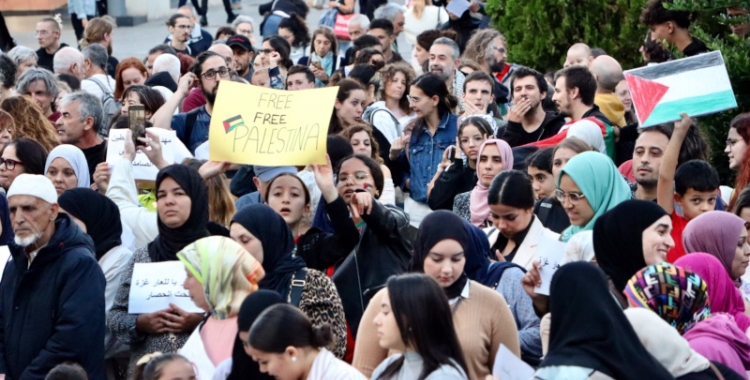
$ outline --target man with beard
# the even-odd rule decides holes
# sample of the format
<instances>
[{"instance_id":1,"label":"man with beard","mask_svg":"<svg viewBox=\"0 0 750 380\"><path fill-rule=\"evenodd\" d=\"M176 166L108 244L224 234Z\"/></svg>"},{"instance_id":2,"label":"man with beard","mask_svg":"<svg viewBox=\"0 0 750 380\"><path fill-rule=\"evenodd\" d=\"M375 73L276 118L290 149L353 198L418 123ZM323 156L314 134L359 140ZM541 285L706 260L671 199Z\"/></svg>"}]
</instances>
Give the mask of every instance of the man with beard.
<instances>
[{"instance_id":1,"label":"man with beard","mask_svg":"<svg viewBox=\"0 0 750 380\"><path fill-rule=\"evenodd\" d=\"M230 78L230 70L223 56L211 51L199 54L193 66L192 72L186 74L180 79L177 91L154 115L154 125L168 125L171 118L171 129L175 130L178 137L192 153L201 144L207 141L211 116L219 85L219 81ZM189 112L172 115L189 93L192 86L196 80L206 100L206 104Z\"/></svg>"},{"instance_id":2,"label":"man with beard","mask_svg":"<svg viewBox=\"0 0 750 380\"><path fill-rule=\"evenodd\" d=\"M231 37L227 41L227 45L233 50L233 56L234 68L239 76L250 82L252 81L253 71L252 63L254 56L254 50L249 40L246 36L237 34Z\"/></svg>"},{"instance_id":3,"label":"man with beard","mask_svg":"<svg viewBox=\"0 0 750 380\"><path fill-rule=\"evenodd\" d=\"M177 13L171 16L167 23L168 28L172 38L169 44L175 51L177 53L181 53L189 55L193 55L188 44L191 34L192 26L190 18L182 14Z\"/></svg>"},{"instance_id":4,"label":"man with beard","mask_svg":"<svg viewBox=\"0 0 750 380\"><path fill-rule=\"evenodd\" d=\"M555 135L565 123L563 116L555 112L545 112L542 106L542 101L547 95L547 84L542 74L532 69L520 67L512 75L511 82L514 105L509 111L507 116L508 122L506 126L498 129L497 136L507 142L512 147L518 146L546 139Z\"/></svg>"},{"instance_id":5,"label":"man with beard","mask_svg":"<svg viewBox=\"0 0 750 380\"><path fill-rule=\"evenodd\" d=\"M491 44L489 44L486 58L489 68L499 83L507 88L511 88L511 79L515 71L521 67L515 64L507 63L507 42L505 38L501 33L497 32L497 36L495 36Z\"/></svg>"},{"instance_id":6,"label":"man with beard","mask_svg":"<svg viewBox=\"0 0 750 380\"><path fill-rule=\"evenodd\" d=\"M3 379L43 380L55 365L69 361L80 364L92 380L104 380L105 301L104 297L105 279L102 270L94 257L92 241L58 205L56 191L51 181L42 175L21 174L13 182L8 191L9 214L15 237L9 248L12 258L6 265L0 295L0 333L2 340L0 347L0 371Z\"/></svg>"},{"instance_id":7,"label":"man with beard","mask_svg":"<svg viewBox=\"0 0 750 380\"><path fill-rule=\"evenodd\" d=\"M430 71L444 81L449 90L459 101L458 109L452 112L456 114L461 114L465 111L463 91L465 75L457 69L459 64L460 52L458 44L452 39L445 37L440 37L434 41L430 48L429 57L429 67Z\"/></svg>"},{"instance_id":8,"label":"man with beard","mask_svg":"<svg viewBox=\"0 0 750 380\"><path fill-rule=\"evenodd\" d=\"M671 135L671 131L663 125L658 125L643 130L636 141L633 153L632 168L633 177L635 178L635 185L630 185L633 192L633 197L637 199L651 201L656 201L657 195L657 186L659 175L659 171L664 153L666 150Z\"/></svg>"}]
</instances>

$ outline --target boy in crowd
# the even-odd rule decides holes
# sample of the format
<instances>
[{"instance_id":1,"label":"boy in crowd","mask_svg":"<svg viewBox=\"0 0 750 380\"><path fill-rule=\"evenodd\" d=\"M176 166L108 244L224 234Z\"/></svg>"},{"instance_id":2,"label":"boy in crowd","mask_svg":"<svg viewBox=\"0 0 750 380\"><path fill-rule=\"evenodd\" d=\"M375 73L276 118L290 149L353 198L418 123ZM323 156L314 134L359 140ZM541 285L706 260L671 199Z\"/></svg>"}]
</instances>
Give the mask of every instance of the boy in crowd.
<instances>
[{"instance_id":1,"label":"boy in crowd","mask_svg":"<svg viewBox=\"0 0 750 380\"><path fill-rule=\"evenodd\" d=\"M682 242L682 232L689 221L706 212L714 210L716 205L720 183L719 177L715 168L705 161L701 160L691 160L677 167L680 150L684 140L692 123L691 119L683 113L680 120L675 123L673 132L662 160L657 187L657 202L672 218L672 228L671 235L674 240L675 246L666 254L666 261L671 263L686 254ZM682 215L678 214L675 209L675 203L682 208Z\"/></svg>"}]
</instances>

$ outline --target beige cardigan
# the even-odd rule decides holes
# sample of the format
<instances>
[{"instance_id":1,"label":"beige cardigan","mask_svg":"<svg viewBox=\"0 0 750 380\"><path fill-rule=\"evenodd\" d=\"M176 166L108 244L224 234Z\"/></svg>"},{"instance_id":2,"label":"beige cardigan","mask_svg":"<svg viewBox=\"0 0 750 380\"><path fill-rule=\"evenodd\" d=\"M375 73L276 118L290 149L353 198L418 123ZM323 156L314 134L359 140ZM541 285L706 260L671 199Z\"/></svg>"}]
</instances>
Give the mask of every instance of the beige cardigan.
<instances>
[{"instance_id":1,"label":"beige cardigan","mask_svg":"<svg viewBox=\"0 0 750 380\"><path fill-rule=\"evenodd\" d=\"M463 351L470 379L483 379L491 372L499 346L503 344L520 358L520 346L517 327L508 305L502 295L483 285L471 280L469 290L469 298L463 300L453 316L454 325ZM357 335L353 361L353 366L369 378L376 367L391 354L379 346L376 328L373 322L375 317L379 312L386 289L381 289L370 301L363 315Z\"/></svg>"}]
</instances>

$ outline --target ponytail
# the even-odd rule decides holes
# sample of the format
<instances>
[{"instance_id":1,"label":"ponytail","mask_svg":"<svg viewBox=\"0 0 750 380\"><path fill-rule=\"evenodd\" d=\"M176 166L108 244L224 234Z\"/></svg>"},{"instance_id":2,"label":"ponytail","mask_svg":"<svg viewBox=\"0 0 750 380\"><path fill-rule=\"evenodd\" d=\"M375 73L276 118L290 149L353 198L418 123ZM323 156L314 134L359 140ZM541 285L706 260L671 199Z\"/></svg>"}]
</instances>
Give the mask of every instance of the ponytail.
<instances>
[{"instance_id":1,"label":"ponytail","mask_svg":"<svg viewBox=\"0 0 750 380\"><path fill-rule=\"evenodd\" d=\"M266 353L284 353L287 347L308 348L320 348L328 346L332 340L332 331L329 325L313 326L309 318L297 308L288 304L277 304L266 309L255 321L249 331L249 344L253 348Z\"/></svg>"}]
</instances>

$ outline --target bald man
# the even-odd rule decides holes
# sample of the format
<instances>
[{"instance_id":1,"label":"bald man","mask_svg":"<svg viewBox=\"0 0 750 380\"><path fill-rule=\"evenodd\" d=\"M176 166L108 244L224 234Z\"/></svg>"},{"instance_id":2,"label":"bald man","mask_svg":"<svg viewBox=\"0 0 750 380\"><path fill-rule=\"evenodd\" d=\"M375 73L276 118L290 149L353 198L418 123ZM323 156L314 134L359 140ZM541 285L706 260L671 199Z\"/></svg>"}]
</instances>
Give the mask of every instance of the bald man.
<instances>
[{"instance_id":1,"label":"bald man","mask_svg":"<svg viewBox=\"0 0 750 380\"><path fill-rule=\"evenodd\" d=\"M227 65L230 69L233 68L234 54L232 49L228 45L221 43L214 43L208 50L216 53L222 56L225 60Z\"/></svg>"},{"instance_id":2,"label":"bald man","mask_svg":"<svg viewBox=\"0 0 750 380\"><path fill-rule=\"evenodd\" d=\"M625 118L625 110L624 106L615 93L616 88L619 82L624 79L622 67L615 59L608 55L604 55L596 58L592 61L589 70L593 74L597 84L597 89L595 97L595 103L603 114L618 127L623 127L627 125Z\"/></svg>"},{"instance_id":3,"label":"bald man","mask_svg":"<svg viewBox=\"0 0 750 380\"><path fill-rule=\"evenodd\" d=\"M566 60L563 67L576 66L589 67L594 58L591 53L591 49L588 45L581 43L576 43L570 47L567 53Z\"/></svg>"},{"instance_id":4,"label":"bald man","mask_svg":"<svg viewBox=\"0 0 750 380\"><path fill-rule=\"evenodd\" d=\"M84 80L84 57L80 50L70 47L64 47L58 50L53 59L53 68L55 74L69 74L74 76L81 80Z\"/></svg>"},{"instance_id":5,"label":"bald man","mask_svg":"<svg viewBox=\"0 0 750 380\"><path fill-rule=\"evenodd\" d=\"M168 72L175 84L178 83L181 73L181 64L179 58L173 55L169 54L162 54L154 60L152 75L157 74L161 72Z\"/></svg>"}]
</instances>

